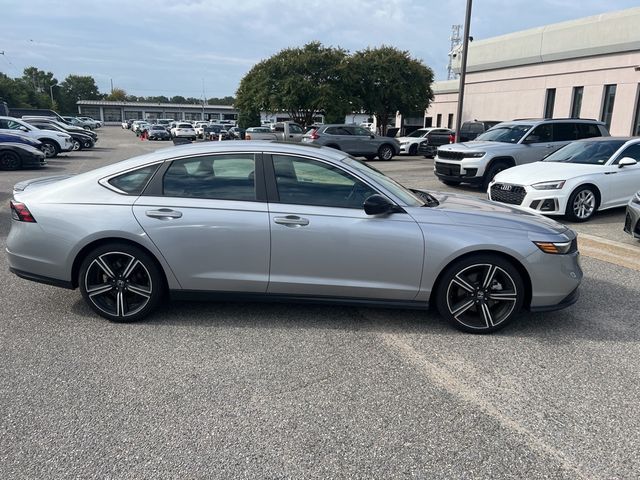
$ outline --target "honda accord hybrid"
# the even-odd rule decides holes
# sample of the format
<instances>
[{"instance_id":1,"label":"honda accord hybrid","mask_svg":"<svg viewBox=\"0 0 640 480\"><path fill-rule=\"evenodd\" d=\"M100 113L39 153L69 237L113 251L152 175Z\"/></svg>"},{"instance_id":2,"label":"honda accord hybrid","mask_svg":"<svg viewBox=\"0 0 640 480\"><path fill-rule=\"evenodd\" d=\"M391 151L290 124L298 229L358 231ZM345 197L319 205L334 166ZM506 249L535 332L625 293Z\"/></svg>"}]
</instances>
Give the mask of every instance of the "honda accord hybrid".
<instances>
[{"instance_id":1,"label":"honda accord hybrid","mask_svg":"<svg viewBox=\"0 0 640 480\"><path fill-rule=\"evenodd\" d=\"M506 325L522 310L541 311L565 308L576 301L582 276L575 232L558 222L516 208L458 194L434 193L406 188L370 166L335 149L282 143L229 141L172 147L78 175L41 178L16 183L10 205L13 220L6 244L10 270L23 278L72 289L78 288L89 306L98 314L116 323L144 319L168 297L203 297L231 301L241 300L315 302L421 308L435 307L445 319L464 331L482 333L494 331Z\"/></svg>"}]
</instances>

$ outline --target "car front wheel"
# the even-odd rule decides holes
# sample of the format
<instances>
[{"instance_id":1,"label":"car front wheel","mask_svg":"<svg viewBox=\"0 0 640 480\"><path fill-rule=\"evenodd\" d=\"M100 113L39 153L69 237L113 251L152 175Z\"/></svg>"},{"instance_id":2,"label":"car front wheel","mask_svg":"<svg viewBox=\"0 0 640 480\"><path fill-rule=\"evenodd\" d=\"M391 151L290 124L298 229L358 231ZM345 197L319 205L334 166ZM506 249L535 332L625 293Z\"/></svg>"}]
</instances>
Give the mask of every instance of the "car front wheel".
<instances>
[{"instance_id":1,"label":"car front wheel","mask_svg":"<svg viewBox=\"0 0 640 480\"><path fill-rule=\"evenodd\" d=\"M15 170L21 167L21 163L20 159L17 154L11 151L4 151L0 153L0 170Z\"/></svg>"},{"instance_id":2,"label":"car front wheel","mask_svg":"<svg viewBox=\"0 0 640 480\"><path fill-rule=\"evenodd\" d=\"M155 262L147 253L134 246L120 243L113 243L99 247L88 254L81 264L78 281L82 295L90 307L101 316L115 322L132 322L142 319L153 311L161 300L164 289L163 275Z\"/></svg>"},{"instance_id":3,"label":"car front wheel","mask_svg":"<svg viewBox=\"0 0 640 480\"><path fill-rule=\"evenodd\" d=\"M449 266L443 274L436 292L436 303L439 313L457 328L470 333L487 333L495 331L507 325L518 313L522 307L525 295L524 284L521 275L511 263L497 255L485 254L477 254L462 259Z\"/></svg>"},{"instance_id":4,"label":"car front wheel","mask_svg":"<svg viewBox=\"0 0 640 480\"><path fill-rule=\"evenodd\" d=\"M379 148L378 153L378 157L382 160L387 161L392 159L395 153L392 147L388 145L383 145Z\"/></svg>"},{"instance_id":5,"label":"car front wheel","mask_svg":"<svg viewBox=\"0 0 640 480\"><path fill-rule=\"evenodd\" d=\"M52 141L48 140L41 140L42 142L42 150L45 155L46 158L51 158L55 157L58 153L58 149L57 147Z\"/></svg>"},{"instance_id":6,"label":"car front wheel","mask_svg":"<svg viewBox=\"0 0 640 480\"><path fill-rule=\"evenodd\" d=\"M568 219L577 222L584 222L590 219L595 213L597 208L598 202L596 195L592 187L585 186L577 189L570 195L567 205L565 213Z\"/></svg>"}]
</instances>

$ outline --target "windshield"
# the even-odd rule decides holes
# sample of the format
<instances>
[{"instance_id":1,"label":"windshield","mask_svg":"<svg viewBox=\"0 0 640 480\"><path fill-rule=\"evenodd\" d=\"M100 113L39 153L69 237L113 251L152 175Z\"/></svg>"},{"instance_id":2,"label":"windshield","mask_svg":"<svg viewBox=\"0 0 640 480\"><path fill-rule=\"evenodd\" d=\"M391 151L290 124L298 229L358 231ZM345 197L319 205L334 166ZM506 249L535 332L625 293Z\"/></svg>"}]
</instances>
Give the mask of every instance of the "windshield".
<instances>
[{"instance_id":1,"label":"windshield","mask_svg":"<svg viewBox=\"0 0 640 480\"><path fill-rule=\"evenodd\" d=\"M476 141L493 141L507 143L517 143L525 134L525 133L531 129L532 125L528 124L504 124L494 127L475 138Z\"/></svg>"},{"instance_id":2,"label":"windshield","mask_svg":"<svg viewBox=\"0 0 640 480\"><path fill-rule=\"evenodd\" d=\"M420 129L421 130L417 130L408 135L407 136L407 137L412 138L420 138L424 136L429 131Z\"/></svg>"},{"instance_id":3,"label":"windshield","mask_svg":"<svg viewBox=\"0 0 640 480\"><path fill-rule=\"evenodd\" d=\"M373 179L382 185L408 206L423 206L425 202L403 186L381 172L367 164L352 157L347 157L342 161L348 165L363 173L364 175Z\"/></svg>"},{"instance_id":4,"label":"windshield","mask_svg":"<svg viewBox=\"0 0 640 480\"><path fill-rule=\"evenodd\" d=\"M625 142L621 140L611 140L609 141L580 141L571 143L558 150L547 157L542 161L549 162L561 162L581 164L604 165L612 156Z\"/></svg>"}]
</instances>

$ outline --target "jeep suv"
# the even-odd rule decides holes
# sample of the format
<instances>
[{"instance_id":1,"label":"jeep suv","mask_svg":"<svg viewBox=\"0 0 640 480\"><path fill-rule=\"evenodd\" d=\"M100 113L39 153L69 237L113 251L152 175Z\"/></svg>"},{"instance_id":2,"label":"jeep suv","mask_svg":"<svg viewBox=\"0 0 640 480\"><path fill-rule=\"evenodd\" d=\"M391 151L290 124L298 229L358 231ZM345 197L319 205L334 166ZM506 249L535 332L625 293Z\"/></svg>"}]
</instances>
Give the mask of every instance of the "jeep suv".
<instances>
[{"instance_id":1,"label":"jeep suv","mask_svg":"<svg viewBox=\"0 0 640 480\"><path fill-rule=\"evenodd\" d=\"M464 183L481 186L485 190L495 175L499 172L513 166L538 161L572 141L579 139L610 135L604 123L595 120L581 119L544 119L542 120L518 120L500 123L477 137L474 141L441 146L438 150L434 163L435 174L444 184L454 186Z\"/></svg>"}]
</instances>

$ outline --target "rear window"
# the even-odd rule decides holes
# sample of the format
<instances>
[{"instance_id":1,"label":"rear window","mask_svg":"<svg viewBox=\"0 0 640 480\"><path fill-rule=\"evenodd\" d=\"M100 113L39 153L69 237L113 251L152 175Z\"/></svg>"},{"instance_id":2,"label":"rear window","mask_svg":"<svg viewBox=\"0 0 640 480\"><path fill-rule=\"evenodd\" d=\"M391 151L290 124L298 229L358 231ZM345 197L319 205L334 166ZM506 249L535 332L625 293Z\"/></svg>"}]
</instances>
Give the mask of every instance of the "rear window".
<instances>
[{"instance_id":1,"label":"rear window","mask_svg":"<svg viewBox=\"0 0 640 480\"><path fill-rule=\"evenodd\" d=\"M178 128L193 128L191 124L180 124L179 123Z\"/></svg>"},{"instance_id":2,"label":"rear window","mask_svg":"<svg viewBox=\"0 0 640 480\"><path fill-rule=\"evenodd\" d=\"M109 180L108 183L117 189L130 195L140 195L160 164L155 164L125 173Z\"/></svg>"}]
</instances>

